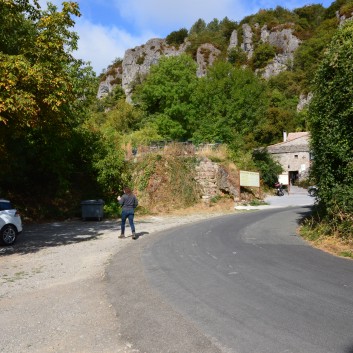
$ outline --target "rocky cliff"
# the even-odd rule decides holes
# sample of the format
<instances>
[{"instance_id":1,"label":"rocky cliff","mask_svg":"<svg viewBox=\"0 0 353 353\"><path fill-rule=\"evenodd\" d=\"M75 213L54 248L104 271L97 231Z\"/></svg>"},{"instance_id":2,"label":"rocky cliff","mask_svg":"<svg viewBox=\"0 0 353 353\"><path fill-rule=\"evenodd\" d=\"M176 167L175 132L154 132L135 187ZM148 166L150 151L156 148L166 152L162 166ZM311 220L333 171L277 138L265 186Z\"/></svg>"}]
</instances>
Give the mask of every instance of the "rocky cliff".
<instances>
[{"instance_id":1,"label":"rocky cliff","mask_svg":"<svg viewBox=\"0 0 353 353\"><path fill-rule=\"evenodd\" d=\"M291 67L294 53L299 46L301 42L293 33L295 27L291 24L286 24L286 26L279 26L269 30L266 24L260 29L257 23L253 28L247 24L242 25L242 41L240 48L247 54L248 60L253 56L255 44L253 38L255 34L254 31L260 32L260 41L263 43L267 43L274 47L278 53L266 67L259 72L263 77L267 79L278 74L283 71L287 70ZM230 39L230 43L228 50L238 46L238 39L237 31L233 31L232 35Z\"/></svg>"},{"instance_id":2,"label":"rocky cliff","mask_svg":"<svg viewBox=\"0 0 353 353\"><path fill-rule=\"evenodd\" d=\"M133 48L126 51L124 57L122 64L122 87L128 99L129 99L134 85L142 80L144 76L146 76L151 66L152 65L157 63L161 56L176 56L184 53L189 43L184 43L178 48L168 45L164 39L159 39L155 38L150 40L144 45Z\"/></svg>"},{"instance_id":3,"label":"rocky cliff","mask_svg":"<svg viewBox=\"0 0 353 353\"><path fill-rule=\"evenodd\" d=\"M185 52L190 44L188 41L178 47L168 45L165 39L161 39L156 38L150 40L145 44L126 51L120 67L116 67L110 66L101 80L97 96L100 98L112 91L117 84L121 84L127 98L127 101L131 101L131 94L135 85L141 82L149 71L151 65L156 64L162 56L176 56ZM261 28L257 24L252 27L248 24L244 24L242 28L241 42L239 43L237 30L233 32L230 38L228 50L237 47L244 51L249 59L253 56L255 47L259 42L254 40L255 34L260 33L260 42L269 44L274 47L278 53L269 64L258 73L267 79L291 67L294 53L299 46L301 41L293 34L294 30L290 24L269 30L266 25ZM196 59L198 66L196 74L199 78L205 75L209 66L213 64L216 59L222 52L212 44L208 43L204 43L197 49Z\"/></svg>"}]
</instances>

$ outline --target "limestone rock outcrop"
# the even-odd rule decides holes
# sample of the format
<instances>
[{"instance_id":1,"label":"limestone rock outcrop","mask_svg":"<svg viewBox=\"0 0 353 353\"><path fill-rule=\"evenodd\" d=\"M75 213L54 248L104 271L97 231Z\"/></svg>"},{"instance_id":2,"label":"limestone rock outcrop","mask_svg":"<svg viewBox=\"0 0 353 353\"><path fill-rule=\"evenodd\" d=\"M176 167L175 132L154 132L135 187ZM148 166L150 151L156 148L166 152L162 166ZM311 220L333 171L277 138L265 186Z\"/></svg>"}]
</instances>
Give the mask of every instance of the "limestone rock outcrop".
<instances>
[{"instance_id":1,"label":"limestone rock outcrop","mask_svg":"<svg viewBox=\"0 0 353 353\"><path fill-rule=\"evenodd\" d=\"M297 105L297 112L301 112L302 111L308 106L311 101L313 97L313 93L309 92L307 95L303 94L300 95L298 104Z\"/></svg>"},{"instance_id":2,"label":"limestone rock outcrop","mask_svg":"<svg viewBox=\"0 0 353 353\"><path fill-rule=\"evenodd\" d=\"M287 24L285 28L281 27L274 28L270 31L266 24L260 29L258 24L255 24L253 29L249 24L242 24L242 42L239 47L247 54L248 59L252 59L254 52L255 44L253 39L255 32L260 32L260 39L262 43L267 43L276 48L279 53L275 55L274 59L267 65L264 69L260 70L262 76L266 79L279 74L281 72L289 69L292 64L294 53L302 42L293 34L294 30L291 28L291 24ZM238 34L236 30L234 30L231 36L230 43L228 49L229 50L238 46Z\"/></svg>"},{"instance_id":3,"label":"limestone rock outcrop","mask_svg":"<svg viewBox=\"0 0 353 353\"><path fill-rule=\"evenodd\" d=\"M350 20L353 18L353 12L352 12L348 14L340 14L340 13L338 10L336 13L336 16L339 22L339 25L340 27L344 25L345 21Z\"/></svg>"},{"instance_id":4,"label":"limestone rock outcrop","mask_svg":"<svg viewBox=\"0 0 353 353\"><path fill-rule=\"evenodd\" d=\"M294 30L291 28L278 28L271 31L268 30L266 25L261 28L261 38L262 42L267 43L277 48L280 53L275 55L274 59L262 70L262 76L266 79L279 74L280 72L288 70L291 66L294 58L294 53L297 49L301 42L293 33Z\"/></svg>"},{"instance_id":5,"label":"limestone rock outcrop","mask_svg":"<svg viewBox=\"0 0 353 353\"><path fill-rule=\"evenodd\" d=\"M243 34L243 41L241 45L241 47L247 54L248 59L250 59L252 56L254 51L253 36L253 32L251 27L249 24L245 24L242 26Z\"/></svg>"},{"instance_id":6,"label":"limestone rock outcrop","mask_svg":"<svg viewBox=\"0 0 353 353\"><path fill-rule=\"evenodd\" d=\"M123 59L122 68L122 87L126 95L128 101L130 100L133 87L134 84L140 82L143 77L147 75L151 66L152 65L157 63L162 56L177 56L184 52L189 44L185 43L178 48L168 45L164 39L154 38L156 39L151 39L145 44L126 51Z\"/></svg>"},{"instance_id":7,"label":"limestone rock outcrop","mask_svg":"<svg viewBox=\"0 0 353 353\"><path fill-rule=\"evenodd\" d=\"M229 51L234 48L238 47L238 34L237 30L233 30L233 31L230 38L230 42L228 47L228 51Z\"/></svg>"},{"instance_id":8,"label":"limestone rock outcrop","mask_svg":"<svg viewBox=\"0 0 353 353\"><path fill-rule=\"evenodd\" d=\"M214 45L206 43L207 44L203 44L198 48L197 53L197 65L198 63L197 76L200 77L205 76L206 74L208 66L212 66L215 60L219 55L221 51L217 49Z\"/></svg>"},{"instance_id":9,"label":"limestone rock outcrop","mask_svg":"<svg viewBox=\"0 0 353 353\"><path fill-rule=\"evenodd\" d=\"M109 66L106 72L101 80L99 84L97 95L97 98L102 98L107 95L113 90L116 85L121 84L122 80L122 67L121 65L117 66L111 65L113 66Z\"/></svg>"},{"instance_id":10,"label":"limestone rock outcrop","mask_svg":"<svg viewBox=\"0 0 353 353\"><path fill-rule=\"evenodd\" d=\"M131 94L135 85L141 82L148 73L152 64L156 64L162 56L176 56L184 53L190 44L186 41L178 47L168 45L165 39L154 38L146 42L146 44L127 50L122 61L121 66L117 67L109 67L100 83L97 96L100 98L112 91L117 84L121 84L122 88L126 95L128 102L131 102ZM240 45L238 42L238 33L235 29L230 38L228 50L239 47L247 54L248 59L252 58L257 43L253 40L260 37L261 42L268 43L276 48L278 53L270 63L258 72L267 79L291 67L294 53L300 44L300 40L293 34L294 31L291 24L283 25L269 30L266 25L261 28L258 24L251 26L248 24L242 24L242 39ZM212 65L217 57L222 53L212 44L208 43L204 43L197 49L196 58L198 66L196 74L199 78L205 75L208 67Z\"/></svg>"}]
</instances>

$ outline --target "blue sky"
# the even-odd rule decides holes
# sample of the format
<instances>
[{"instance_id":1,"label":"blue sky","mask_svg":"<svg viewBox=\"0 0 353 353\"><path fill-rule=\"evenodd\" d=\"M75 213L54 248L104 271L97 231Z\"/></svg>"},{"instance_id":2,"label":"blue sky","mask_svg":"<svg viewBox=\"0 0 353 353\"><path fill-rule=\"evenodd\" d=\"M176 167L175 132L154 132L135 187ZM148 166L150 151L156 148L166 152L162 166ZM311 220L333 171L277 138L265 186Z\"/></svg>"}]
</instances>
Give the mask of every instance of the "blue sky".
<instances>
[{"instance_id":1,"label":"blue sky","mask_svg":"<svg viewBox=\"0 0 353 353\"><path fill-rule=\"evenodd\" d=\"M90 62L94 70L99 74L117 58L123 58L125 50L144 44L150 38L164 38L170 33L181 28L189 28L200 18L204 19L207 23L216 18L220 20L227 16L230 20L239 21L248 15L254 14L260 9L274 8L278 5L291 9L314 3L319 3L326 7L332 4L332 0L310 1L302 0L288 1L284 2L279 0L249 0L245 1L239 0L78 0L82 17L75 19L76 23L74 30L80 35L79 48L76 57ZM60 8L61 0L50 0ZM40 4L44 8L47 1L40 0Z\"/></svg>"}]
</instances>

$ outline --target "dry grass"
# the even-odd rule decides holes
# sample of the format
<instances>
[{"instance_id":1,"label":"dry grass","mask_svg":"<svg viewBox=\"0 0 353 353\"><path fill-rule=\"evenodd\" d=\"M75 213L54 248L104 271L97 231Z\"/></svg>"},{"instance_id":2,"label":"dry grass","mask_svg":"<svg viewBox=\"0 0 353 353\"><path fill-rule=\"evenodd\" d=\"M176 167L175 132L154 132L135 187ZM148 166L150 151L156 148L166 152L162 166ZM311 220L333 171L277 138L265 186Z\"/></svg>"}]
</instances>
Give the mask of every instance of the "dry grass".
<instances>
[{"instance_id":1,"label":"dry grass","mask_svg":"<svg viewBox=\"0 0 353 353\"><path fill-rule=\"evenodd\" d=\"M313 241L313 246L331 254L339 256L342 256L350 259L353 260L353 241L343 241L342 239L335 237L327 237L314 242Z\"/></svg>"},{"instance_id":2,"label":"dry grass","mask_svg":"<svg viewBox=\"0 0 353 353\"><path fill-rule=\"evenodd\" d=\"M229 159L229 153L226 146L224 145L214 146L216 147L209 145L205 145L205 146L201 148L197 151L197 155L202 157L206 157L212 161L225 161Z\"/></svg>"},{"instance_id":3,"label":"dry grass","mask_svg":"<svg viewBox=\"0 0 353 353\"><path fill-rule=\"evenodd\" d=\"M139 192L140 204L147 210L152 213L169 213L176 209L180 209L196 203L200 196L199 185L195 182L194 173L195 175L194 159L181 156L181 158L176 158L174 153L170 155L166 154L161 155L162 154L151 154L139 163L135 164L134 182Z\"/></svg>"},{"instance_id":4,"label":"dry grass","mask_svg":"<svg viewBox=\"0 0 353 353\"><path fill-rule=\"evenodd\" d=\"M196 155L202 157L206 157L213 161L218 162L225 161L229 160L229 153L227 147L224 145L220 145L208 144L197 146L191 144L187 144L175 142L173 143L169 143L164 146L153 145L149 146L139 145L138 148L138 157L143 158L146 154L153 153L157 153L161 155L177 156ZM127 160L133 158L132 150L132 146L131 142L127 142L122 146L125 152Z\"/></svg>"},{"instance_id":5,"label":"dry grass","mask_svg":"<svg viewBox=\"0 0 353 353\"><path fill-rule=\"evenodd\" d=\"M353 260L353 239L349 239L345 240L339 237L334 235L330 236L319 236L316 240L311 240L304 234L300 228L299 232L312 246L323 251L331 254L337 256L348 258Z\"/></svg>"}]
</instances>

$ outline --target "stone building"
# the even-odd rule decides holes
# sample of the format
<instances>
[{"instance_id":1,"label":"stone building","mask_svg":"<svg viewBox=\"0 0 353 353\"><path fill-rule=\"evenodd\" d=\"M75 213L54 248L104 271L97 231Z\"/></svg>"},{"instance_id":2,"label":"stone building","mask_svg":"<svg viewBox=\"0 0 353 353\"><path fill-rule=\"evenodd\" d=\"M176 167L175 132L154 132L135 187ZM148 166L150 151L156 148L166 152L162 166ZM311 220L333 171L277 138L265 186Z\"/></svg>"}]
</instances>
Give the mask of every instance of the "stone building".
<instances>
[{"instance_id":1,"label":"stone building","mask_svg":"<svg viewBox=\"0 0 353 353\"><path fill-rule=\"evenodd\" d=\"M307 178L310 169L312 157L310 149L310 144L309 142L310 136L309 132L303 132L289 133L283 132L283 142L268 146L267 150L282 166L284 175L287 174L289 179L292 183L296 180L299 180Z\"/></svg>"}]
</instances>

